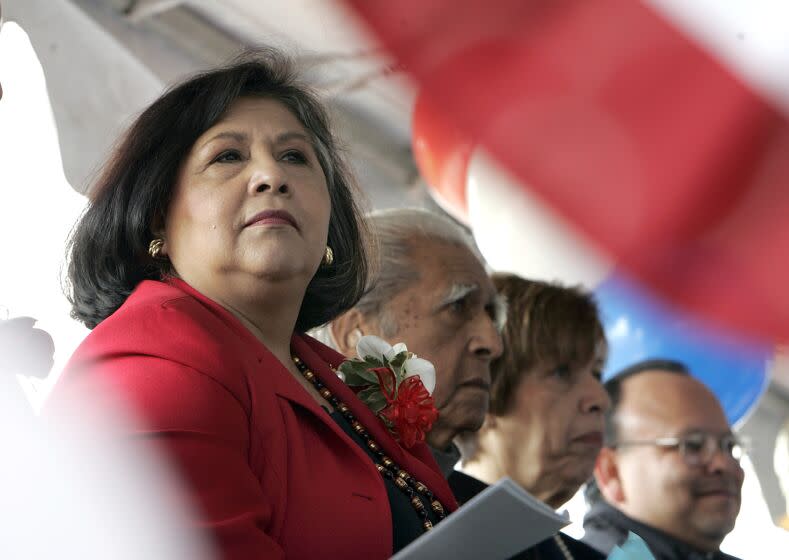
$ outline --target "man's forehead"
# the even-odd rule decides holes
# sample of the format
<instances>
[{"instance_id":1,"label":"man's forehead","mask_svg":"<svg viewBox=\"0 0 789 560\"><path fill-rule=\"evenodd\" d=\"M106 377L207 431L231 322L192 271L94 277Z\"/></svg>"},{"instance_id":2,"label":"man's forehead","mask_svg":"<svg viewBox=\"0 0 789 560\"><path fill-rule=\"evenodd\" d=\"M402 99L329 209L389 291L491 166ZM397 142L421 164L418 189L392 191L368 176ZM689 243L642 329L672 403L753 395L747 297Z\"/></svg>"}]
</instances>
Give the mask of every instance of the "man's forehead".
<instances>
[{"instance_id":1,"label":"man's forehead","mask_svg":"<svg viewBox=\"0 0 789 560\"><path fill-rule=\"evenodd\" d=\"M465 245L448 242L436 239L429 239L416 246L412 254L414 266L418 269L422 282L423 288L441 297L454 290L460 290L463 286L469 291L478 290L486 295L495 293L495 288L478 257Z\"/></svg>"},{"instance_id":2,"label":"man's forehead","mask_svg":"<svg viewBox=\"0 0 789 560\"><path fill-rule=\"evenodd\" d=\"M617 415L619 422L623 429L631 428L639 431L654 432L663 432L650 435L661 435L678 434L691 429L700 429L716 432L726 431L729 427L723 410L716 398L702 383L692 377L669 372L650 371L640 373L623 381L621 399Z\"/></svg>"}]
</instances>

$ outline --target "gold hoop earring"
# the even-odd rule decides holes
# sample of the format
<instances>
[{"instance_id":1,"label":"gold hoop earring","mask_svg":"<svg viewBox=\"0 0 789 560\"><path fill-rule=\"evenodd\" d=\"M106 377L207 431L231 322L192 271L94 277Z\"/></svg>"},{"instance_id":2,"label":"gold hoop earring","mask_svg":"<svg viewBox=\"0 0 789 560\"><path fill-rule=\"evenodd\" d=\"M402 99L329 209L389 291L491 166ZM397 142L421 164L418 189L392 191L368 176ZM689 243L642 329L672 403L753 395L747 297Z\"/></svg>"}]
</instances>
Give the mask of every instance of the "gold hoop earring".
<instances>
[{"instance_id":1,"label":"gold hoop earring","mask_svg":"<svg viewBox=\"0 0 789 560\"><path fill-rule=\"evenodd\" d=\"M164 241L162 238L154 238L150 243L148 249L149 254L152 258L157 259L163 258L162 256L162 252Z\"/></svg>"},{"instance_id":2,"label":"gold hoop earring","mask_svg":"<svg viewBox=\"0 0 789 560\"><path fill-rule=\"evenodd\" d=\"M333 264L334 260L334 255L333 251L330 246L327 245L326 248L322 263L325 266L329 266Z\"/></svg>"}]
</instances>

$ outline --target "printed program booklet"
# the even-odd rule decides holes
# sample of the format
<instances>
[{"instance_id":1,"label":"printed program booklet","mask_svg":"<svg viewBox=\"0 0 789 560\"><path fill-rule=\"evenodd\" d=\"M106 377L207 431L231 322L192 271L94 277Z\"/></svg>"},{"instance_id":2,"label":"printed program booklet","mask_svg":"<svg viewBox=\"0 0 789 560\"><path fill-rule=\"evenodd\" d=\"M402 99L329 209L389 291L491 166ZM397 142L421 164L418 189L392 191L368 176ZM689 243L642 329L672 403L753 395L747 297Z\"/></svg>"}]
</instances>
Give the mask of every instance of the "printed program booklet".
<instances>
[{"instance_id":1,"label":"printed program booklet","mask_svg":"<svg viewBox=\"0 0 789 560\"><path fill-rule=\"evenodd\" d=\"M447 558L455 560L506 559L550 537L571 522L567 513L560 514L528 493L510 479L505 478L481 492L440 523L431 531L417 539L399 552L391 560L413 560Z\"/></svg>"}]
</instances>

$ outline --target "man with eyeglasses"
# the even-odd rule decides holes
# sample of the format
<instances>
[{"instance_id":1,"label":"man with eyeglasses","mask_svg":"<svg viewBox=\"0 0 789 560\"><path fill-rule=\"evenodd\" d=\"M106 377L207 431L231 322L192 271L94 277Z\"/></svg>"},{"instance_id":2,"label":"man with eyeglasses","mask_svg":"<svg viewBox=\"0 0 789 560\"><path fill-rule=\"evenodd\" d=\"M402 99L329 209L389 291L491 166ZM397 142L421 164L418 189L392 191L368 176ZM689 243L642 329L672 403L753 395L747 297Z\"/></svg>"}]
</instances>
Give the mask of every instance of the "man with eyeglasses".
<instances>
[{"instance_id":1,"label":"man with eyeglasses","mask_svg":"<svg viewBox=\"0 0 789 560\"><path fill-rule=\"evenodd\" d=\"M744 448L738 437L732 433L721 405L709 389L691 376L683 364L667 360L650 360L635 364L619 373L605 384L611 400L611 407L606 414L605 443L597 459L594 480L586 494L591 507L584 519L585 542L606 554L616 545L623 543L630 530L643 538L657 560L730 560L734 558L719 551L719 547L724 538L733 528L740 508L743 471L739 464Z\"/></svg>"}]
</instances>

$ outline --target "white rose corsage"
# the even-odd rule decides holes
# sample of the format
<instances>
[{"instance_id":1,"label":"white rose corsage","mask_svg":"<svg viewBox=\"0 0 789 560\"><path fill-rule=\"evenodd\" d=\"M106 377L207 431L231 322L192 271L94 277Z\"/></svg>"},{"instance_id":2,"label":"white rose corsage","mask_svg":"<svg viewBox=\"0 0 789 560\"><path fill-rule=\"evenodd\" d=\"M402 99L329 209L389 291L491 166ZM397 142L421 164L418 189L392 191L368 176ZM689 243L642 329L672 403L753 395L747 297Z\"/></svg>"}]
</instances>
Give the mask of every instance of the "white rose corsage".
<instances>
[{"instance_id":1,"label":"white rose corsage","mask_svg":"<svg viewBox=\"0 0 789 560\"><path fill-rule=\"evenodd\" d=\"M406 345L402 343L392 346L377 336L368 335L361 338L357 345L357 358L346 360L338 369L346 384L353 388L359 397L386 425L404 447L408 448L425 439L425 435L439 416L432 395L435 385L435 370L432 363L408 351Z\"/></svg>"}]
</instances>

